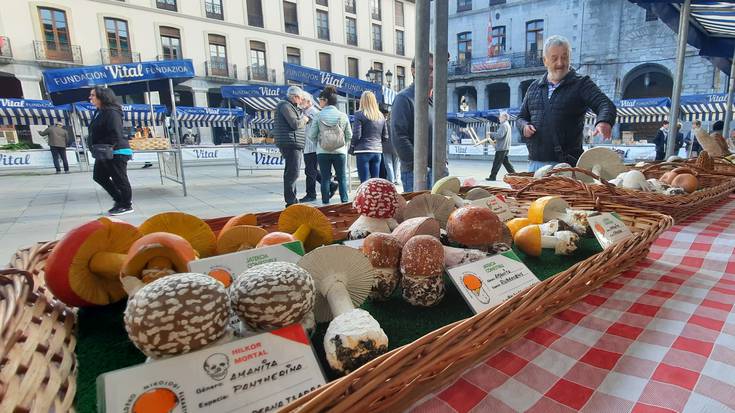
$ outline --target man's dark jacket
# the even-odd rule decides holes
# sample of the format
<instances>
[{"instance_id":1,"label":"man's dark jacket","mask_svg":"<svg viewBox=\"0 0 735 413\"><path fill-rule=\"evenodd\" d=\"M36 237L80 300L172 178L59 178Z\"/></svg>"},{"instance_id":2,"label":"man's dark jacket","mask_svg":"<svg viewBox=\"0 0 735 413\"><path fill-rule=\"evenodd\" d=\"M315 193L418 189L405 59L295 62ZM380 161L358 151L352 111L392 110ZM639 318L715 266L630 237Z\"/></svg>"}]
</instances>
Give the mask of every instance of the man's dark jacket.
<instances>
[{"instance_id":1,"label":"man's dark jacket","mask_svg":"<svg viewBox=\"0 0 735 413\"><path fill-rule=\"evenodd\" d=\"M529 160L547 162L566 162L574 165L583 151L583 131L585 115L589 108L597 114L596 123L604 122L614 125L616 114L615 104L593 83L589 76L581 76L571 69L554 91L550 99L548 97L548 89L549 83L546 75L531 84L524 99L516 124L521 133L522 141L528 146ZM537 131L529 138L523 137L523 129L528 124L532 124Z\"/></svg>"},{"instance_id":2,"label":"man's dark jacket","mask_svg":"<svg viewBox=\"0 0 735 413\"><path fill-rule=\"evenodd\" d=\"M302 117L302 113L300 109L286 99L278 103L276 110L274 125L272 132L277 147L282 148L298 149L303 150L305 143L305 128L306 122Z\"/></svg>"},{"instance_id":3,"label":"man's dark jacket","mask_svg":"<svg viewBox=\"0 0 735 413\"><path fill-rule=\"evenodd\" d=\"M411 85L397 94L392 105L390 121L390 138L394 148L401 162L400 164L402 172L413 172L414 150L414 118L415 96L415 84ZM428 138L429 146L427 152L427 163L430 168L432 164L432 147L433 137L431 101L430 102L428 133Z\"/></svg>"}]
</instances>

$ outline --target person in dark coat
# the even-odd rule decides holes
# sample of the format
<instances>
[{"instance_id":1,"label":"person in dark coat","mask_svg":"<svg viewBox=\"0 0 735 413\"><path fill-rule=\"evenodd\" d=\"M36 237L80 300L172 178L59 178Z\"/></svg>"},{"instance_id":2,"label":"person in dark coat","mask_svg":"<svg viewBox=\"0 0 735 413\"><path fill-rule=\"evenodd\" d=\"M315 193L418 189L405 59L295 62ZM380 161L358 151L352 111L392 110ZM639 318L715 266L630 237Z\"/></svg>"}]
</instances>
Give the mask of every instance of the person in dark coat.
<instances>
[{"instance_id":1,"label":"person in dark coat","mask_svg":"<svg viewBox=\"0 0 735 413\"><path fill-rule=\"evenodd\" d=\"M359 179L361 183L371 178L375 178L379 177L380 167L383 149L383 142L387 141L389 137L388 132L388 125L383 115L380 111L375 95L371 91L366 91L362 93L360 101L360 110L354 114L353 132L350 147L348 153L355 155Z\"/></svg>"},{"instance_id":2,"label":"person in dark coat","mask_svg":"<svg viewBox=\"0 0 735 413\"><path fill-rule=\"evenodd\" d=\"M305 142L305 127L309 120L302 112L299 106L302 100L303 90L297 86L290 86L287 91L287 98L277 104L274 126L272 133L275 139L275 143L284 159L283 183L284 187L284 199L287 207L298 202L296 185L299 175Z\"/></svg>"},{"instance_id":3,"label":"person in dark coat","mask_svg":"<svg viewBox=\"0 0 735 413\"><path fill-rule=\"evenodd\" d=\"M616 116L616 109L613 103L595 84L588 76L578 75L570 66L571 46L568 40L562 36L552 35L545 41L543 57L547 72L542 78L533 82L529 87L523 102L516 124L529 151L529 171L534 172L542 166L565 162L574 166L583 151L583 131L585 115L589 108L597 115L594 135L602 134L605 139L610 139Z\"/></svg>"},{"instance_id":4,"label":"person in dark coat","mask_svg":"<svg viewBox=\"0 0 735 413\"><path fill-rule=\"evenodd\" d=\"M61 164L63 163L64 172L68 174L69 172L69 167L66 152L68 134L61 124L48 126L45 130L39 132L40 135L46 137L51 151L53 162L57 174L61 174Z\"/></svg>"},{"instance_id":5,"label":"person in dark coat","mask_svg":"<svg viewBox=\"0 0 735 413\"><path fill-rule=\"evenodd\" d=\"M657 132L656 136L654 139L654 143L656 147L656 155L655 160L659 161L664 160L666 151L666 146L668 138L669 128L669 122L666 120L664 120L661 127Z\"/></svg>"},{"instance_id":6,"label":"person in dark coat","mask_svg":"<svg viewBox=\"0 0 735 413\"><path fill-rule=\"evenodd\" d=\"M97 108L89 126L89 146L101 144L112 145L113 153L113 159L105 160L96 158L93 171L93 180L104 188L114 200L114 205L108 212L112 216L127 214L134 212L132 205L132 190L127 174L127 164L132 157L133 153L129 145L128 140L123 134L122 121L122 110L112 89L96 86L90 93L89 100Z\"/></svg>"}]
</instances>

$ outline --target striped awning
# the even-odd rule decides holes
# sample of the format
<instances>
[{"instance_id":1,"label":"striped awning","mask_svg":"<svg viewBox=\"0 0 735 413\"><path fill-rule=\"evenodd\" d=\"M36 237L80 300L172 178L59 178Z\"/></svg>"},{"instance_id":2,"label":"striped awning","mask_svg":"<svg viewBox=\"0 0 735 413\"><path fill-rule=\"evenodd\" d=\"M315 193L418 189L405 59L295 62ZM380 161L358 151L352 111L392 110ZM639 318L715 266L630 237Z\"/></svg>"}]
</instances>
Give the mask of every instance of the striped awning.
<instances>
[{"instance_id":1,"label":"striped awning","mask_svg":"<svg viewBox=\"0 0 735 413\"><path fill-rule=\"evenodd\" d=\"M279 98L271 97L241 97L240 100L247 106L258 111L271 111L275 109L280 100Z\"/></svg>"},{"instance_id":2,"label":"striped awning","mask_svg":"<svg viewBox=\"0 0 735 413\"><path fill-rule=\"evenodd\" d=\"M688 121L700 120L701 121L712 121L723 120L725 117L727 102L727 94L721 94L688 95L681 97L681 107L683 120Z\"/></svg>"},{"instance_id":3,"label":"striped awning","mask_svg":"<svg viewBox=\"0 0 735 413\"><path fill-rule=\"evenodd\" d=\"M70 105L54 106L50 101L40 100L31 100L3 98L0 101L0 125L35 125L68 124Z\"/></svg>"},{"instance_id":4,"label":"striped awning","mask_svg":"<svg viewBox=\"0 0 735 413\"><path fill-rule=\"evenodd\" d=\"M188 127L227 127L236 125L240 122L244 115L244 111L240 108L232 108L234 109L222 108L194 107L176 107L176 118L179 123Z\"/></svg>"},{"instance_id":5,"label":"striped awning","mask_svg":"<svg viewBox=\"0 0 735 413\"><path fill-rule=\"evenodd\" d=\"M154 126L163 125L167 109L164 105L154 105L152 106L144 104L127 104L121 106L123 113L123 120L124 124L137 127ZM79 116L81 123L85 126L89 126L94 115L96 109L91 103L76 103L74 107Z\"/></svg>"},{"instance_id":6,"label":"striped awning","mask_svg":"<svg viewBox=\"0 0 735 413\"><path fill-rule=\"evenodd\" d=\"M385 86L384 85L382 89L383 93L383 102L387 105L392 105L395 98L397 94L397 92L391 88Z\"/></svg>"},{"instance_id":7,"label":"striped awning","mask_svg":"<svg viewBox=\"0 0 735 413\"><path fill-rule=\"evenodd\" d=\"M617 114L616 123L639 123L662 122L668 118L671 102L669 98L664 97L662 98L650 98L626 99L615 103L617 110ZM596 115L590 111L588 111L585 118L585 124L592 125L595 123Z\"/></svg>"},{"instance_id":8,"label":"striped awning","mask_svg":"<svg viewBox=\"0 0 735 413\"><path fill-rule=\"evenodd\" d=\"M252 117L250 118L248 122L251 128L268 129L272 129L274 125L275 115L275 111L264 110L262 111L256 111Z\"/></svg>"}]
</instances>

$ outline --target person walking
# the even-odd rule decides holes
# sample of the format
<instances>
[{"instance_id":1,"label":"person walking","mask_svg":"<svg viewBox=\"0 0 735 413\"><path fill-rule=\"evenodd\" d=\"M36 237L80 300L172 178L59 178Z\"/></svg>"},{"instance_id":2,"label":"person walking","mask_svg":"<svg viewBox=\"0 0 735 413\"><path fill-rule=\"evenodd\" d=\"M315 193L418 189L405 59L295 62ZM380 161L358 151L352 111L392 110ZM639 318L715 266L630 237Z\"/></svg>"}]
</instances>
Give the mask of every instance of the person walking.
<instances>
[{"instance_id":1,"label":"person walking","mask_svg":"<svg viewBox=\"0 0 735 413\"><path fill-rule=\"evenodd\" d=\"M339 189L340 199L343 204L349 201L346 158L352 134L348 116L336 108L337 100L337 92L333 86L328 86L320 93L319 102L323 109L314 119L314 127L309 130L308 138L317 144L317 159L322 177L321 186L322 204L329 204L331 197L330 190L331 172L334 167Z\"/></svg>"},{"instance_id":2,"label":"person walking","mask_svg":"<svg viewBox=\"0 0 735 413\"><path fill-rule=\"evenodd\" d=\"M499 117L500 124L497 131L491 134L494 141L495 151L492 169L490 175L485 179L488 181L495 181L501 165L505 167L507 173L515 173L514 168L509 159L508 155L512 138L512 130L508 121L508 113L502 112Z\"/></svg>"},{"instance_id":3,"label":"person walking","mask_svg":"<svg viewBox=\"0 0 735 413\"><path fill-rule=\"evenodd\" d=\"M61 124L56 124L47 127L45 130L39 132L40 135L46 137L49 145L52 156L54 166L57 174L61 174L61 165L63 163L64 173L69 174L69 167L66 152L68 134Z\"/></svg>"},{"instance_id":4,"label":"person walking","mask_svg":"<svg viewBox=\"0 0 735 413\"><path fill-rule=\"evenodd\" d=\"M669 120L664 120L654 139L654 143L656 148L656 155L655 160L660 161L664 160L665 156L666 150L665 150L668 138L669 128Z\"/></svg>"},{"instance_id":5,"label":"person walking","mask_svg":"<svg viewBox=\"0 0 735 413\"><path fill-rule=\"evenodd\" d=\"M275 143L284 159L283 188L286 207L298 203L296 185L301 167L301 163L305 141L305 127L310 118L303 114L299 106L302 102L303 90L297 86L290 86L287 91L287 98L278 103L276 110L276 116L272 133L275 139Z\"/></svg>"},{"instance_id":6,"label":"person walking","mask_svg":"<svg viewBox=\"0 0 735 413\"><path fill-rule=\"evenodd\" d=\"M348 153L355 154L358 174L361 183L371 178L379 178L383 147L383 142L387 142L389 138L387 122L380 110L374 93L370 91L363 91L360 100L360 110L354 113L354 122L352 126L352 136Z\"/></svg>"},{"instance_id":7,"label":"person walking","mask_svg":"<svg viewBox=\"0 0 735 413\"><path fill-rule=\"evenodd\" d=\"M114 216L128 214L134 212L132 205L132 190L127 174L127 164L131 158L133 153L126 138L124 137L122 127L122 110L112 89L97 86L90 91L89 100L97 108L88 129L90 146L95 154L95 145L110 145L112 150L112 158L96 157L93 172L93 179L112 197L114 204L108 213Z\"/></svg>"},{"instance_id":8,"label":"person walking","mask_svg":"<svg viewBox=\"0 0 735 413\"><path fill-rule=\"evenodd\" d=\"M584 150L582 146L584 121L588 108L596 114L595 135L601 135L606 139L610 139L617 112L613 103L588 76L579 75L569 66L572 52L570 40L558 35L552 35L545 41L543 51L543 61L547 71L545 75L531 84L524 98L516 124L529 151L529 172L533 172L546 165L553 165L564 162L574 166Z\"/></svg>"}]
</instances>

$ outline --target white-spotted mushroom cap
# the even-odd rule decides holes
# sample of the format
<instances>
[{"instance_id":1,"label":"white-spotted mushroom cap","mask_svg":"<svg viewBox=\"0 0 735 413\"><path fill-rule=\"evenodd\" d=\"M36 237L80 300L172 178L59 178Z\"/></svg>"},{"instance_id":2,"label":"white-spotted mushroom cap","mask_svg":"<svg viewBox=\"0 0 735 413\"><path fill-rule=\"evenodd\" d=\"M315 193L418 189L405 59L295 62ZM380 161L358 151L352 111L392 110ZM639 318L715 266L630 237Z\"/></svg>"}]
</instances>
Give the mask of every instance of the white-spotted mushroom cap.
<instances>
[{"instance_id":1,"label":"white-spotted mushroom cap","mask_svg":"<svg viewBox=\"0 0 735 413\"><path fill-rule=\"evenodd\" d=\"M439 223L441 228L445 228L449 216L455 208L454 202L450 199L442 195L429 193L425 193L417 196L409 201L404 211L404 219L420 217L426 217L435 218Z\"/></svg>"},{"instance_id":2,"label":"white-spotted mushroom cap","mask_svg":"<svg viewBox=\"0 0 735 413\"><path fill-rule=\"evenodd\" d=\"M264 330L284 327L301 321L313 308L315 300L315 287L314 280L309 272L294 264L285 262L271 262L252 267L242 273L230 287L230 302L235 313L249 326L255 329Z\"/></svg>"},{"instance_id":3,"label":"white-spotted mushroom cap","mask_svg":"<svg viewBox=\"0 0 735 413\"><path fill-rule=\"evenodd\" d=\"M388 219L394 217L398 203L396 196L397 192L393 183L384 179L378 178L371 178L361 184L358 188L353 203L353 207L361 214L373 218Z\"/></svg>"},{"instance_id":4,"label":"white-spotted mushroom cap","mask_svg":"<svg viewBox=\"0 0 735 413\"><path fill-rule=\"evenodd\" d=\"M338 315L361 305L371 292L375 276L375 271L370 261L360 250L342 245L330 245L318 248L306 254L299 260L298 265L306 270L314 279L318 292L314 310L317 322L329 321Z\"/></svg>"},{"instance_id":5,"label":"white-spotted mushroom cap","mask_svg":"<svg viewBox=\"0 0 735 413\"><path fill-rule=\"evenodd\" d=\"M191 273L184 273L161 278L146 285L129 299L124 315L125 327L132 342L146 355L153 358L187 353L199 349L216 341L224 335L229 322L229 309L227 293L221 283L206 275Z\"/></svg>"}]
</instances>

